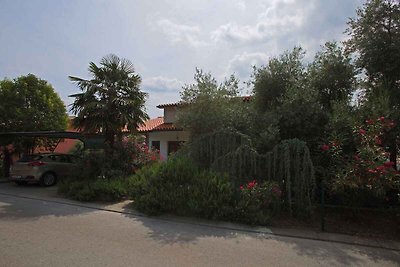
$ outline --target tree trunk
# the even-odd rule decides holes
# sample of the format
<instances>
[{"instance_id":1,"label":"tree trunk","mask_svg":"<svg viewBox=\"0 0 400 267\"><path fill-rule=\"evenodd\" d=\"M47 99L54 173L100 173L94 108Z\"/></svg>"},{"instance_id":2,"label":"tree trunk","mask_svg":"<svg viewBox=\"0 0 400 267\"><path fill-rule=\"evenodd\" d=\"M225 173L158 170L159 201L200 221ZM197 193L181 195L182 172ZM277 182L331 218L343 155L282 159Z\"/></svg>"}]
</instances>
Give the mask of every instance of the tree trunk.
<instances>
[{"instance_id":1,"label":"tree trunk","mask_svg":"<svg viewBox=\"0 0 400 267\"><path fill-rule=\"evenodd\" d=\"M391 140L390 145L389 143L390 160L390 161L396 163L393 166L396 171L397 169L397 156L398 152L396 140Z\"/></svg>"},{"instance_id":2,"label":"tree trunk","mask_svg":"<svg viewBox=\"0 0 400 267\"><path fill-rule=\"evenodd\" d=\"M4 149L3 166L3 173L4 177L8 178L10 175L11 157L11 155L7 147L7 145Z\"/></svg>"}]
</instances>

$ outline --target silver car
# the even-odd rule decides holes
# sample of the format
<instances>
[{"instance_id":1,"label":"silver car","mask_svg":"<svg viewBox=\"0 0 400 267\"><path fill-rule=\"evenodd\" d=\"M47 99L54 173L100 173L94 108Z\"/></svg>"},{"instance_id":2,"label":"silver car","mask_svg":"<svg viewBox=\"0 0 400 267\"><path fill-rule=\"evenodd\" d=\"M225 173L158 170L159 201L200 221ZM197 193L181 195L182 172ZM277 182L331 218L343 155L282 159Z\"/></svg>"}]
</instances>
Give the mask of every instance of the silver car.
<instances>
[{"instance_id":1,"label":"silver car","mask_svg":"<svg viewBox=\"0 0 400 267\"><path fill-rule=\"evenodd\" d=\"M58 178L69 175L74 168L78 158L72 155L62 154L48 153L50 154L32 154L23 156L23 157L11 166L10 173L10 180L18 184L35 183L39 183L44 186L50 186L56 184Z\"/></svg>"}]
</instances>

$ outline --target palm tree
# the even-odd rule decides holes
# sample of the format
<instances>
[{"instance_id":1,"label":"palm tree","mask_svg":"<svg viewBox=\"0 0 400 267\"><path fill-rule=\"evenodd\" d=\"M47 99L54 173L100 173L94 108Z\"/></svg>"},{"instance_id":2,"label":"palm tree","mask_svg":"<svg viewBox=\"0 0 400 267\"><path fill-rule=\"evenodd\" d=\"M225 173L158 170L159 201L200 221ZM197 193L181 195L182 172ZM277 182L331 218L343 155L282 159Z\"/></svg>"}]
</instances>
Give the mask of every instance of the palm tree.
<instances>
[{"instance_id":1,"label":"palm tree","mask_svg":"<svg viewBox=\"0 0 400 267\"><path fill-rule=\"evenodd\" d=\"M132 62L126 59L120 58L112 53L102 58L99 66L92 62L89 63L89 72L93 78L88 80L72 76L68 78L82 90L82 93L71 95L75 100L71 107L71 111L77 116L73 121L74 127L81 130L86 133L100 133L104 134L107 142L113 147L116 136L120 137L123 129L127 129L132 132L136 130L139 125L149 118L145 110L145 102L147 94L141 91L139 87L141 82L140 76L134 72L134 68Z\"/></svg>"}]
</instances>

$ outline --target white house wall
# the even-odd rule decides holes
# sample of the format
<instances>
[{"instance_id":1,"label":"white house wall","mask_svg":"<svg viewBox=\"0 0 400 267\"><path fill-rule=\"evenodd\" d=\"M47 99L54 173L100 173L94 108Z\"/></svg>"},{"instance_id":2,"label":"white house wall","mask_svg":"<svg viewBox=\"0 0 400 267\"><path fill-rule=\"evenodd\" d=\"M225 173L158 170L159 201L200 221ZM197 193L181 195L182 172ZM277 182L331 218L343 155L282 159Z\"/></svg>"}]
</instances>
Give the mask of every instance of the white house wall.
<instances>
[{"instance_id":1,"label":"white house wall","mask_svg":"<svg viewBox=\"0 0 400 267\"><path fill-rule=\"evenodd\" d=\"M175 123L176 117L176 107L165 107L164 110L164 123Z\"/></svg>"},{"instance_id":2,"label":"white house wall","mask_svg":"<svg viewBox=\"0 0 400 267\"><path fill-rule=\"evenodd\" d=\"M151 146L153 140L154 141L160 141L160 152L161 158L162 160L166 160L168 156L168 141L188 141L189 139L189 132L185 131L160 131L158 132L149 132L149 146Z\"/></svg>"}]
</instances>

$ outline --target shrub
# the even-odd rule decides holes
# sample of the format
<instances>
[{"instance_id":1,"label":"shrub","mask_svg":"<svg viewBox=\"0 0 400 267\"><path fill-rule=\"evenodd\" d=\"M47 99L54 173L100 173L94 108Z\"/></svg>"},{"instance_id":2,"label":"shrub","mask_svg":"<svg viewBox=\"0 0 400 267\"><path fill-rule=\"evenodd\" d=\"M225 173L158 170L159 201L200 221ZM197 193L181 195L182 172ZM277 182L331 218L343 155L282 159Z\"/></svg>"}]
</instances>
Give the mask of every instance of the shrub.
<instances>
[{"instance_id":1,"label":"shrub","mask_svg":"<svg viewBox=\"0 0 400 267\"><path fill-rule=\"evenodd\" d=\"M334 178L331 183L332 189L342 203L354 206L376 206L386 202L397 202L399 197L392 193L400 190L399 174L394 167L395 163L389 161L389 155L384 144L388 133L395 123L380 116L380 118L367 120L364 125L359 125L354 127L354 136L356 147L356 153L351 157L347 157L343 154L340 141L331 142L322 146L322 149L328 160L332 162L334 166L342 162L346 162L343 169L333 168L334 174Z\"/></svg>"},{"instance_id":2,"label":"shrub","mask_svg":"<svg viewBox=\"0 0 400 267\"><path fill-rule=\"evenodd\" d=\"M113 201L121 199L127 195L127 184L125 180L121 179L108 180L106 179L99 179L93 182L73 180L68 180L60 185L58 189L60 193L66 195L66 196L79 201Z\"/></svg>"},{"instance_id":3,"label":"shrub","mask_svg":"<svg viewBox=\"0 0 400 267\"><path fill-rule=\"evenodd\" d=\"M168 212L183 215L199 216L209 218L221 218L225 216L229 213L233 190L228 178L212 172L199 170L190 159L182 157L170 157L167 162L146 166L137 172L130 180L129 184L131 195L134 199L136 208L142 212L152 215Z\"/></svg>"},{"instance_id":4,"label":"shrub","mask_svg":"<svg viewBox=\"0 0 400 267\"><path fill-rule=\"evenodd\" d=\"M264 182L260 184L254 180L250 182L245 185L240 185L240 190L239 199L235 208L235 219L242 222L253 224L267 224L272 216L279 212L281 207L282 199L281 201L282 192L279 186L274 182Z\"/></svg>"}]
</instances>

